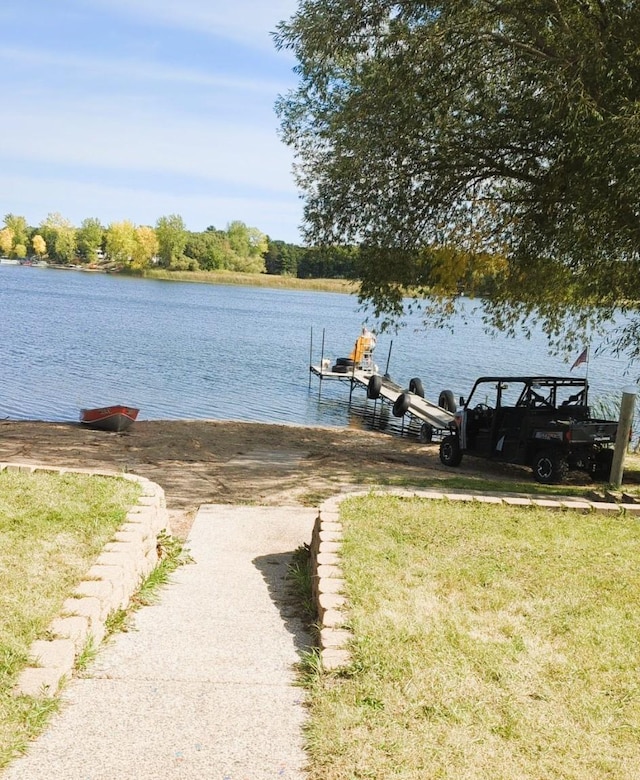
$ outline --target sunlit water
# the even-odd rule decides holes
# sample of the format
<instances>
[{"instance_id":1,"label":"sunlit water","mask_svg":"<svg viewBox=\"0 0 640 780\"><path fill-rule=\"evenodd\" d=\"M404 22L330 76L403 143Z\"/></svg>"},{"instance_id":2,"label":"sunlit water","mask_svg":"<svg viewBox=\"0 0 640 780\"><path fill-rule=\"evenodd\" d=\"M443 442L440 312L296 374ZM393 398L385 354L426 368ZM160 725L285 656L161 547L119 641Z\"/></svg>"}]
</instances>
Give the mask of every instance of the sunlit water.
<instances>
[{"instance_id":1,"label":"sunlit water","mask_svg":"<svg viewBox=\"0 0 640 780\"><path fill-rule=\"evenodd\" d=\"M348 408L349 384L310 381L309 363L348 355L365 317L354 297L338 294L142 280L118 276L1 265L0 270L0 418L76 421L81 408L121 403L141 408L140 419L174 419L191 418L340 426L361 425L372 406L361 389L354 391L352 408ZM398 334L379 336L375 357L382 373L387 370L398 383L406 387L412 377L421 377L427 397L435 401L442 389L451 389L455 396L468 393L477 376L495 374L569 374L569 364L549 354L542 333L529 340L487 336L477 316L465 324L458 320L453 331L421 330L412 321ZM592 398L619 398L622 387L629 384L632 376L625 374L626 363L609 355L595 355L593 350L588 369ZM572 373L583 377L587 368L583 365Z\"/></svg>"}]
</instances>

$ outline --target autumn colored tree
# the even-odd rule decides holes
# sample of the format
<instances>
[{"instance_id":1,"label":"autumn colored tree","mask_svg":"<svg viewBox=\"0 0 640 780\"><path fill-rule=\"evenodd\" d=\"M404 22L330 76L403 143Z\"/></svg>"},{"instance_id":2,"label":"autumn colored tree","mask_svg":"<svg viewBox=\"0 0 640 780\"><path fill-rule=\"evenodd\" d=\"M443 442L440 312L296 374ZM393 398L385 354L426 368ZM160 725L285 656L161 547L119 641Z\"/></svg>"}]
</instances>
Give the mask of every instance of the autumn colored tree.
<instances>
[{"instance_id":1,"label":"autumn colored tree","mask_svg":"<svg viewBox=\"0 0 640 780\"><path fill-rule=\"evenodd\" d=\"M29 235L29 228L25 217L16 215L10 213L4 216L4 225L13 232L13 241L14 247L23 246L27 246Z\"/></svg>"},{"instance_id":2,"label":"autumn colored tree","mask_svg":"<svg viewBox=\"0 0 640 780\"><path fill-rule=\"evenodd\" d=\"M32 236L31 243L34 253L39 259L43 259L47 252L47 248L46 243L42 236L36 233Z\"/></svg>"},{"instance_id":3,"label":"autumn colored tree","mask_svg":"<svg viewBox=\"0 0 640 780\"><path fill-rule=\"evenodd\" d=\"M136 250L135 227L131 221L126 220L124 221L110 223L105 232L105 250L107 255L110 260L121 265L129 266Z\"/></svg>"},{"instance_id":4,"label":"autumn colored tree","mask_svg":"<svg viewBox=\"0 0 640 780\"><path fill-rule=\"evenodd\" d=\"M134 247L131 262L131 268L135 270L143 270L149 266L153 258L157 256L159 249L159 243L154 229L149 226L139 226L135 228L134 237Z\"/></svg>"},{"instance_id":5,"label":"autumn colored tree","mask_svg":"<svg viewBox=\"0 0 640 780\"><path fill-rule=\"evenodd\" d=\"M10 228L6 227L0 230L0 252L5 256L9 256L12 252L14 240L14 233Z\"/></svg>"}]
</instances>

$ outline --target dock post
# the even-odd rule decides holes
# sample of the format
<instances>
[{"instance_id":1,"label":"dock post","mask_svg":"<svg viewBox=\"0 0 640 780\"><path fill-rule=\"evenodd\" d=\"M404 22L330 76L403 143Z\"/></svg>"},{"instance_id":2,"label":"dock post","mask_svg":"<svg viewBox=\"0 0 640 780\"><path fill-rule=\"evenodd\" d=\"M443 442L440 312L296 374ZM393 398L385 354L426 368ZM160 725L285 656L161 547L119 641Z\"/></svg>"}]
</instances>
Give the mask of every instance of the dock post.
<instances>
[{"instance_id":1,"label":"dock post","mask_svg":"<svg viewBox=\"0 0 640 780\"><path fill-rule=\"evenodd\" d=\"M355 364L355 359L352 368L350 383L349 406L350 408L351 406L352 400L352 396L355 383L355 379L354 378L356 365Z\"/></svg>"},{"instance_id":2,"label":"dock post","mask_svg":"<svg viewBox=\"0 0 640 780\"><path fill-rule=\"evenodd\" d=\"M610 483L618 489L622 483L625 456L628 446L633 418L637 389L634 385L623 388L622 399L617 434L615 443L613 460L609 479Z\"/></svg>"},{"instance_id":3,"label":"dock post","mask_svg":"<svg viewBox=\"0 0 640 780\"><path fill-rule=\"evenodd\" d=\"M389 374L389 369L391 353L392 348L393 344L393 340L391 340L390 343L385 372L385 376L386 378Z\"/></svg>"},{"instance_id":4,"label":"dock post","mask_svg":"<svg viewBox=\"0 0 640 780\"><path fill-rule=\"evenodd\" d=\"M311 367L313 362L313 326L311 326L310 333L310 338L309 361L309 383L308 388L310 392L311 387L311 383L312 375Z\"/></svg>"},{"instance_id":5,"label":"dock post","mask_svg":"<svg viewBox=\"0 0 640 780\"><path fill-rule=\"evenodd\" d=\"M319 390L318 397L321 398L321 392L323 377L324 347L325 349L325 328L323 328L322 333L321 353L319 383Z\"/></svg>"}]
</instances>

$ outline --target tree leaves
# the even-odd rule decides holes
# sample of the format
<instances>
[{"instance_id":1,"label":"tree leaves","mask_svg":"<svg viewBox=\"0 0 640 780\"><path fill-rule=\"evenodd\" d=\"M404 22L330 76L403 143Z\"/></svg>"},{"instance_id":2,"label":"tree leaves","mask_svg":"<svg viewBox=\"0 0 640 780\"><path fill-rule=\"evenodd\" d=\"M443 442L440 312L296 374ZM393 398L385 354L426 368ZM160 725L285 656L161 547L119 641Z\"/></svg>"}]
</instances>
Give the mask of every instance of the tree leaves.
<instances>
[{"instance_id":1,"label":"tree leaves","mask_svg":"<svg viewBox=\"0 0 640 780\"><path fill-rule=\"evenodd\" d=\"M474 259L494 255L503 265L493 295L494 323L504 327L529 314L541 317L550 333L561 331L564 320L586 303L590 316L578 318L584 328L608 315L615 303L638 298L640 229L640 4L626 0L545 0L413 2L392 3L381 0L306 0L292 19L278 28L275 45L293 50L298 59L299 87L277 103L284 140L296 149L296 178L305 196L306 238L321 243L362 244L370 261L361 263L362 295L377 310L398 314L399 289L409 287L447 294L467 282ZM414 261L426 250L450 253L448 264L425 265ZM387 264L373 257L387 251Z\"/></svg>"}]
</instances>

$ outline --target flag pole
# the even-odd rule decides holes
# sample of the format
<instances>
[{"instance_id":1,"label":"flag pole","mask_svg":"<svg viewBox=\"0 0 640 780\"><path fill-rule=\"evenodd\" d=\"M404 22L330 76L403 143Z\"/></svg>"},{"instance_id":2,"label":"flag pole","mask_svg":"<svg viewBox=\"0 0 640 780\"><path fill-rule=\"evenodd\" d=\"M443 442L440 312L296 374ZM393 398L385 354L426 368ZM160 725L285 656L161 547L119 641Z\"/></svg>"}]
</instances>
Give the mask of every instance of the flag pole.
<instances>
[{"instance_id":1,"label":"flag pole","mask_svg":"<svg viewBox=\"0 0 640 780\"><path fill-rule=\"evenodd\" d=\"M588 386L589 365L590 357L590 341L587 346L586 363L586 367L585 380Z\"/></svg>"}]
</instances>

